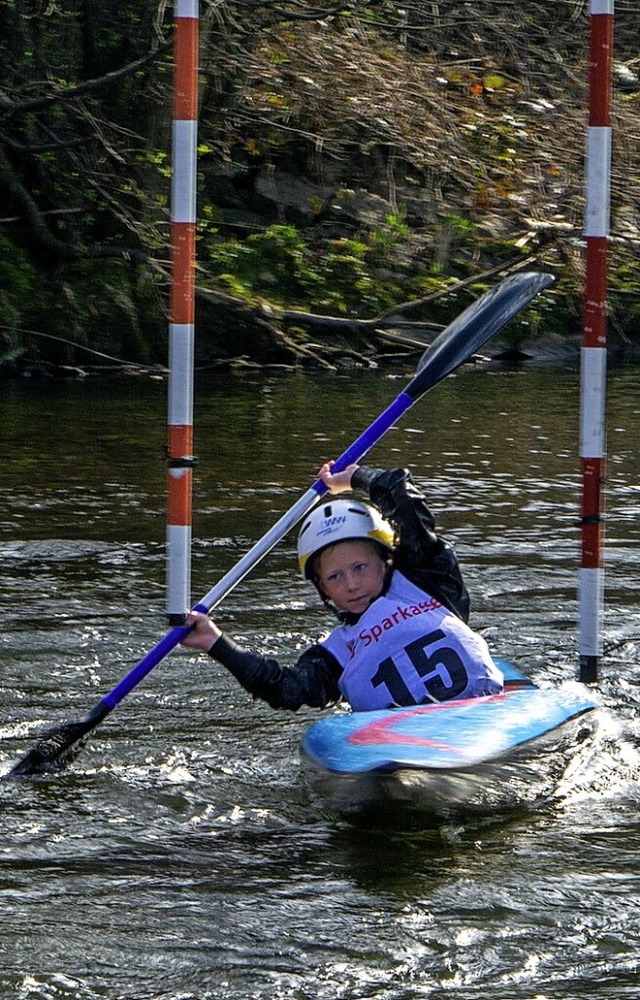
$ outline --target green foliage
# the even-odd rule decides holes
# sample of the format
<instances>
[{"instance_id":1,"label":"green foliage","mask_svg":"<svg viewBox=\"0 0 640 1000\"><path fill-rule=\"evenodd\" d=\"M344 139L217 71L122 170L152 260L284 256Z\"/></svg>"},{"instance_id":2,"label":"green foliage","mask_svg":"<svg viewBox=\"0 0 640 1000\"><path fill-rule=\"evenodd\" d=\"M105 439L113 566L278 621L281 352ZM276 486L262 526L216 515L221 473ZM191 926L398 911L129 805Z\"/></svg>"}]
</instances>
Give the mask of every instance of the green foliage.
<instances>
[{"instance_id":1,"label":"green foliage","mask_svg":"<svg viewBox=\"0 0 640 1000\"><path fill-rule=\"evenodd\" d=\"M162 301L145 268L134 268L120 260L102 260L97 267L95 261L86 260L64 265L54 275L51 288L54 293L54 302L50 314L48 332L67 337L72 329L71 339L78 343L95 346L97 350L120 359L145 362L165 360L166 325L162 316ZM100 362L86 352L73 357L83 363Z\"/></svg>"},{"instance_id":2,"label":"green foliage","mask_svg":"<svg viewBox=\"0 0 640 1000\"><path fill-rule=\"evenodd\" d=\"M609 294L610 321L609 325L612 331L619 331L626 337L632 340L637 338L640 327L640 260L634 255L628 255L621 261L614 259L608 276Z\"/></svg>"},{"instance_id":3,"label":"green foliage","mask_svg":"<svg viewBox=\"0 0 640 1000\"><path fill-rule=\"evenodd\" d=\"M22 333L42 311L46 311L47 300L43 290L41 278L36 267L30 262L24 249L13 241L7 233L0 230L0 331L0 360L14 360L24 352L24 337Z\"/></svg>"},{"instance_id":4,"label":"green foliage","mask_svg":"<svg viewBox=\"0 0 640 1000\"><path fill-rule=\"evenodd\" d=\"M25 308L38 282L38 273L36 267L30 262L24 249L13 241L8 234L0 229L0 286L3 295L20 307Z\"/></svg>"},{"instance_id":5,"label":"green foliage","mask_svg":"<svg viewBox=\"0 0 640 1000\"><path fill-rule=\"evenodd\" d=\"M149 149L137 155L135 159L139 163L144 167L154 167L163 178L170 178L172 171L167 151L153 149Z\"/></svg>"},{"instance_id":6,"label":"green foliage","mask_svg":"<svg viewBox=\"0 0 640 1000\"><path fill-rule=\"evenodd\" d=\"M201 256L207 255L207 263L213 273L238 295L246 299L267 294L274 301L281 303L291 299L306 298L316 280L313 271L306 263L304 242L294 226L275 225L260 233L249 236L246 241L232 240L215 243L206 250L201 250Z\"/></svg>"},{"instance_id":7,"label":"green foliage","mask_svg":"<svg viewBox=\"0 0 640 1000\"><path fill-rule=\"evenodd\" d=\"M409 228L400 217L390 215L381 229L354 237L322 240L311 231L309 236L292 225L273 225L262 233L250 235L244 242L238 239L205 242L199 254L206 262L207 271L236 295L248 301L255 297L264 298L281 307L296 307L338 315L373 315L403 299L401 285L395 278L381 276L378 270L382 265L393 266L395 251L404 247L409 239Z\"/></svg>"},{"instance_id":8,"label":"green foliage","mask_svg":"<svg viewBox=\"0 0 640 1000\"><path fill-rule=\"evenodd\" d=\"M391 214L386 217L386 225L380 229L372 231L368 236L367 259L370 264L380 264L392 262L394 251L409 242L411 235L411 229L400 215Z\"/></svg>"},{"instance_id":9,"label":"green foliage","mask_svg":"<svg viewBox=\"0 0 640 1000\"><path fill-rule=\"evenodd\" d=\"M466 4L355 4L343 9L252 3L250 18L238 18L233 4L207 24L199 55L198 283L217 283L248 303L268 302L277 308L370 318L399 302L425 296L526 253L537 254L539 266L566 273L567 282L526 312L526 324L567 330L579 316L580 276L566 226L578 230L580 209L574 136L581 147L583 48L573 1L554 5L554 47L550 50L542 0L522 6L512 0L486 5L480 22L470 23ZM2 141L4 222L0 239L0 304L9 352L20 351L29 328L139 358L163 356L169 276L173 15L171 5L111 0L90 3L27 4L0 0L0 71L7 102ZM638 337L640 266L633 259L613 264L610 273L612 327ZM615 159L614 212L622 200L637 217L637 170L623 143ZM336 205L360 190L401 206L373 228L357 224L358 206ZM280 199L279 185L259 186L270 173L293 173L310 187L303 214ZM616 19L617 59L631 62L637 51L637 19L628 6ZM419 318L445 323L471 299L470 292L427 303ZM125 261L100 258L100 248L143 251L154 263L157 284ZM245 238L229 238L228 223L264 226L273 217L305 220L304 227L277 224ZM639 95L616 88L622 134L633 134L631 113ZM529 229L531 219L560 224L538 239ZM69 262L68 245L87 255L85 263ZM27 343L44 351L45 338Z\"/></svg>"},{"instance_id":10,"label":"green foliage","mask_svg":"<svg viewBox=\"0 0 640 1000\"><path fill-rule=\"evenodd\" d=\"M46 362L71 364L106 363L99 356L75 348L73 344L92 346L103 354L132 361L165 361L166 324L162 299L145 268L134 268L120 260L86 260L67 263L45 276L30 261L25 251L0 229L0 361L16 360L23 355Z\"/></svg>"},{"instance_id":11,"label":"green foliage","mask_svg":"<svg viewBox=\"0 0 640 1000\"><path fill-rule=\"evenodd\" d=\"M609 271L609 287L612 292L618 291L627 292L636 292L640 286L640 260L634 256L626 259L619 263L614 262Z\"/></svg>"},{"instance_id":12,"label":"green foliage","mask_svg":"<svg viewBox=\"0 0 640 1000\"><path fill-rule=\"evenodd\" d=\"M461 239L468 240L473 239L475 233L476 227L474 223L466 217L458 214L448 214L442 217L441 224L442 228L456 234Z\"/></svg>"}]
</instances>

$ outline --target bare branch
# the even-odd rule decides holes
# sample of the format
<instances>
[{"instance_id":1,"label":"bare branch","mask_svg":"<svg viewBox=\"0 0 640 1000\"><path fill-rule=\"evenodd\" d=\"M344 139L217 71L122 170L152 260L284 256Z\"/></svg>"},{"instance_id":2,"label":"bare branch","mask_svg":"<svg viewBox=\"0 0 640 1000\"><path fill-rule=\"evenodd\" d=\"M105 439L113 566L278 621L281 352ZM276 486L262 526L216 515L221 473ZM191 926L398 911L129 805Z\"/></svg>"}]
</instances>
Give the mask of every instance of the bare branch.
<instances>
[{"instance_id":1,"label":"bare branch","mask_svg":"<svg viewBox=\"0 0 640 1000\"><path fill-rule=\"evenodd\" d=\"M51 88L50 93L37 97L13 100L5 94L0 94L0 105L5 109L7 117L33 112L46 107L55 102L67 103L73 101L86 94L101 89L137 72L142 68L155 60L160 52L170 46L170 41L154 41L149 52L139 59L97 78L91 79L71 87L61 87L52 81L47 81L47 85Z\"/></svg>"}]
</instances>

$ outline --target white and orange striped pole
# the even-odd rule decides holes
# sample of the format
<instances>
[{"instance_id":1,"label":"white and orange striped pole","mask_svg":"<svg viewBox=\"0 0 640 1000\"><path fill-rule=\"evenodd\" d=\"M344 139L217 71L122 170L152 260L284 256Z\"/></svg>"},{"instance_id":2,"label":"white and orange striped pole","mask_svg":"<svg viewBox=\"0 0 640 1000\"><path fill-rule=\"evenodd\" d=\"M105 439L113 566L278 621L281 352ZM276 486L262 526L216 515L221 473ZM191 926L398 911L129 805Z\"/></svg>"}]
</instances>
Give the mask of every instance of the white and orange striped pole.
<instances>
[{"instance_id":1,"label":"white and orange striped pole","mask_svg":"<svg viewBox=\"0 0 640 1000\"><path fill-rule=\"evenodd\" d=\"M596 681L602 648L601 632L604 597L604 495L606 452L606 423L605 418L607 351L607 283L610 210L610 180L612 135L611 118L614 0L590 0L589 79L589 122L587 131L585 228L586 266L581 363L581 395L580 450L582 477L581 558L579 596L579 634L580 680L587 683Z\"/></svg>"},{"instance_id":2,"label":"white and orange striped pole","mask_svg":"<svg viewBox=\"0 0 640 1000\"><path fill-rule=\"evenodd\" d=\"M190 607L193 440L193 389L195 290L196 172L198 99L198 53L199 33L198 0L175 0L175 55L172 145L171 222L171 283L169 339L169 370L167 456L168 478L167 523L167 570L166 575L167 609L170 625L183 623L185 610Z\"/></svg>"}]
</instances>

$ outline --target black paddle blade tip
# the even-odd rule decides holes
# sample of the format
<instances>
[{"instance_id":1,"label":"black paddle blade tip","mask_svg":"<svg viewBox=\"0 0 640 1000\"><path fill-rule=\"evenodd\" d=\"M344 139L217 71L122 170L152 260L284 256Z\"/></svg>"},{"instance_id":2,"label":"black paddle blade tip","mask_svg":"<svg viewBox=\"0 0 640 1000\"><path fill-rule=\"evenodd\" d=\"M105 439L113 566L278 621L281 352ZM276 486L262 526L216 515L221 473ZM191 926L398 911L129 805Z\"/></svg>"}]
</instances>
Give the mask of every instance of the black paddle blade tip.
<instances>
[{"instance_id":1,"label":"black paddle blade tip","mask_svg":"<svg viewBox=\"0 0 640 1000\"><path fill-rule=\"evenodd\" d=\"M111 709L100 704L86 718L78 722L66 723L47 732L29 752L11 768L4 778L28 777L48 773L61 771L72 762L84 747L92 731Z\"/></svg>"},{"instance_id":2,"label":"black paddle blade tip","mask_svg":"<svg viewBox=\"0 0 640 1000\"><path fill-rule=\"evenodd\" d=\"M81 727L76 724L70 724L59 728L46 735L19 761L9 771L7 777L16 777L31 776L63 770L77 755L82 749L88 737L83 732L74 732Z\"/></svg>"}]
</instances>

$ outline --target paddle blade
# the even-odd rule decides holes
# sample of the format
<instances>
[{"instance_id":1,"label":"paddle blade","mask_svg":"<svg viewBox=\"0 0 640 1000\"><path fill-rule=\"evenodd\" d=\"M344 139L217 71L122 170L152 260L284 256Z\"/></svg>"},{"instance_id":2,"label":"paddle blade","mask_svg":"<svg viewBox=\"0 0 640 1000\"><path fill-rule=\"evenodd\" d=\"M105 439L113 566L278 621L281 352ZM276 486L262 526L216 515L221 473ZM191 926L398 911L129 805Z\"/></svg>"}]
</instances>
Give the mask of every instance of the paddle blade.
<instances>
[{"instance_id":1,"label":"paddle blade","mask_svg":"<svg viewBox=\"0 0 640 1000\"><path fill-rule=\"evenodd\" d=\"M82 720L75 722L69 722L48 731L40 740L4 777L33 776L42 773L60 770L67 766L81 751L90 733L104 718L111 709L101 702Z\"/></svg>"},{"instance_id":2,"label":"paddle blade","mask_svg":"<svg viewBox=\"0 0 640 1000\"><path fill-rule=\"evenodd\" d=\"M537 294L553 282L552 275L537 273L522 273L507 278L476 301L442 332L422 357L416 374L406 388L339 458L336 463L341 468L360 460L422 395L453 371L493 336ZM104 718L178 643L189 629L174 628L123 678L83 720L52 729L6 776L32 775L61 769L78 754L90 733ZM316 502L327 488L318 480L277 523L196 606L196 610L208 611L219 604L222 599Z\"/></svg>"},{"instance_id":3,"label":"paddle blade","mask_svg":"<svg viewBox=\"0 0 640 1000\"><path fill-rule=\"evenodd\" d=\"M459 315L436 339L425 352L419 363L417 372L405 391L414 401L467 360L497 333L541 291L550 286L555 279L550 274L534 272L523 272L508 277L488 291Z\"/></svg>"}]
</instances>

